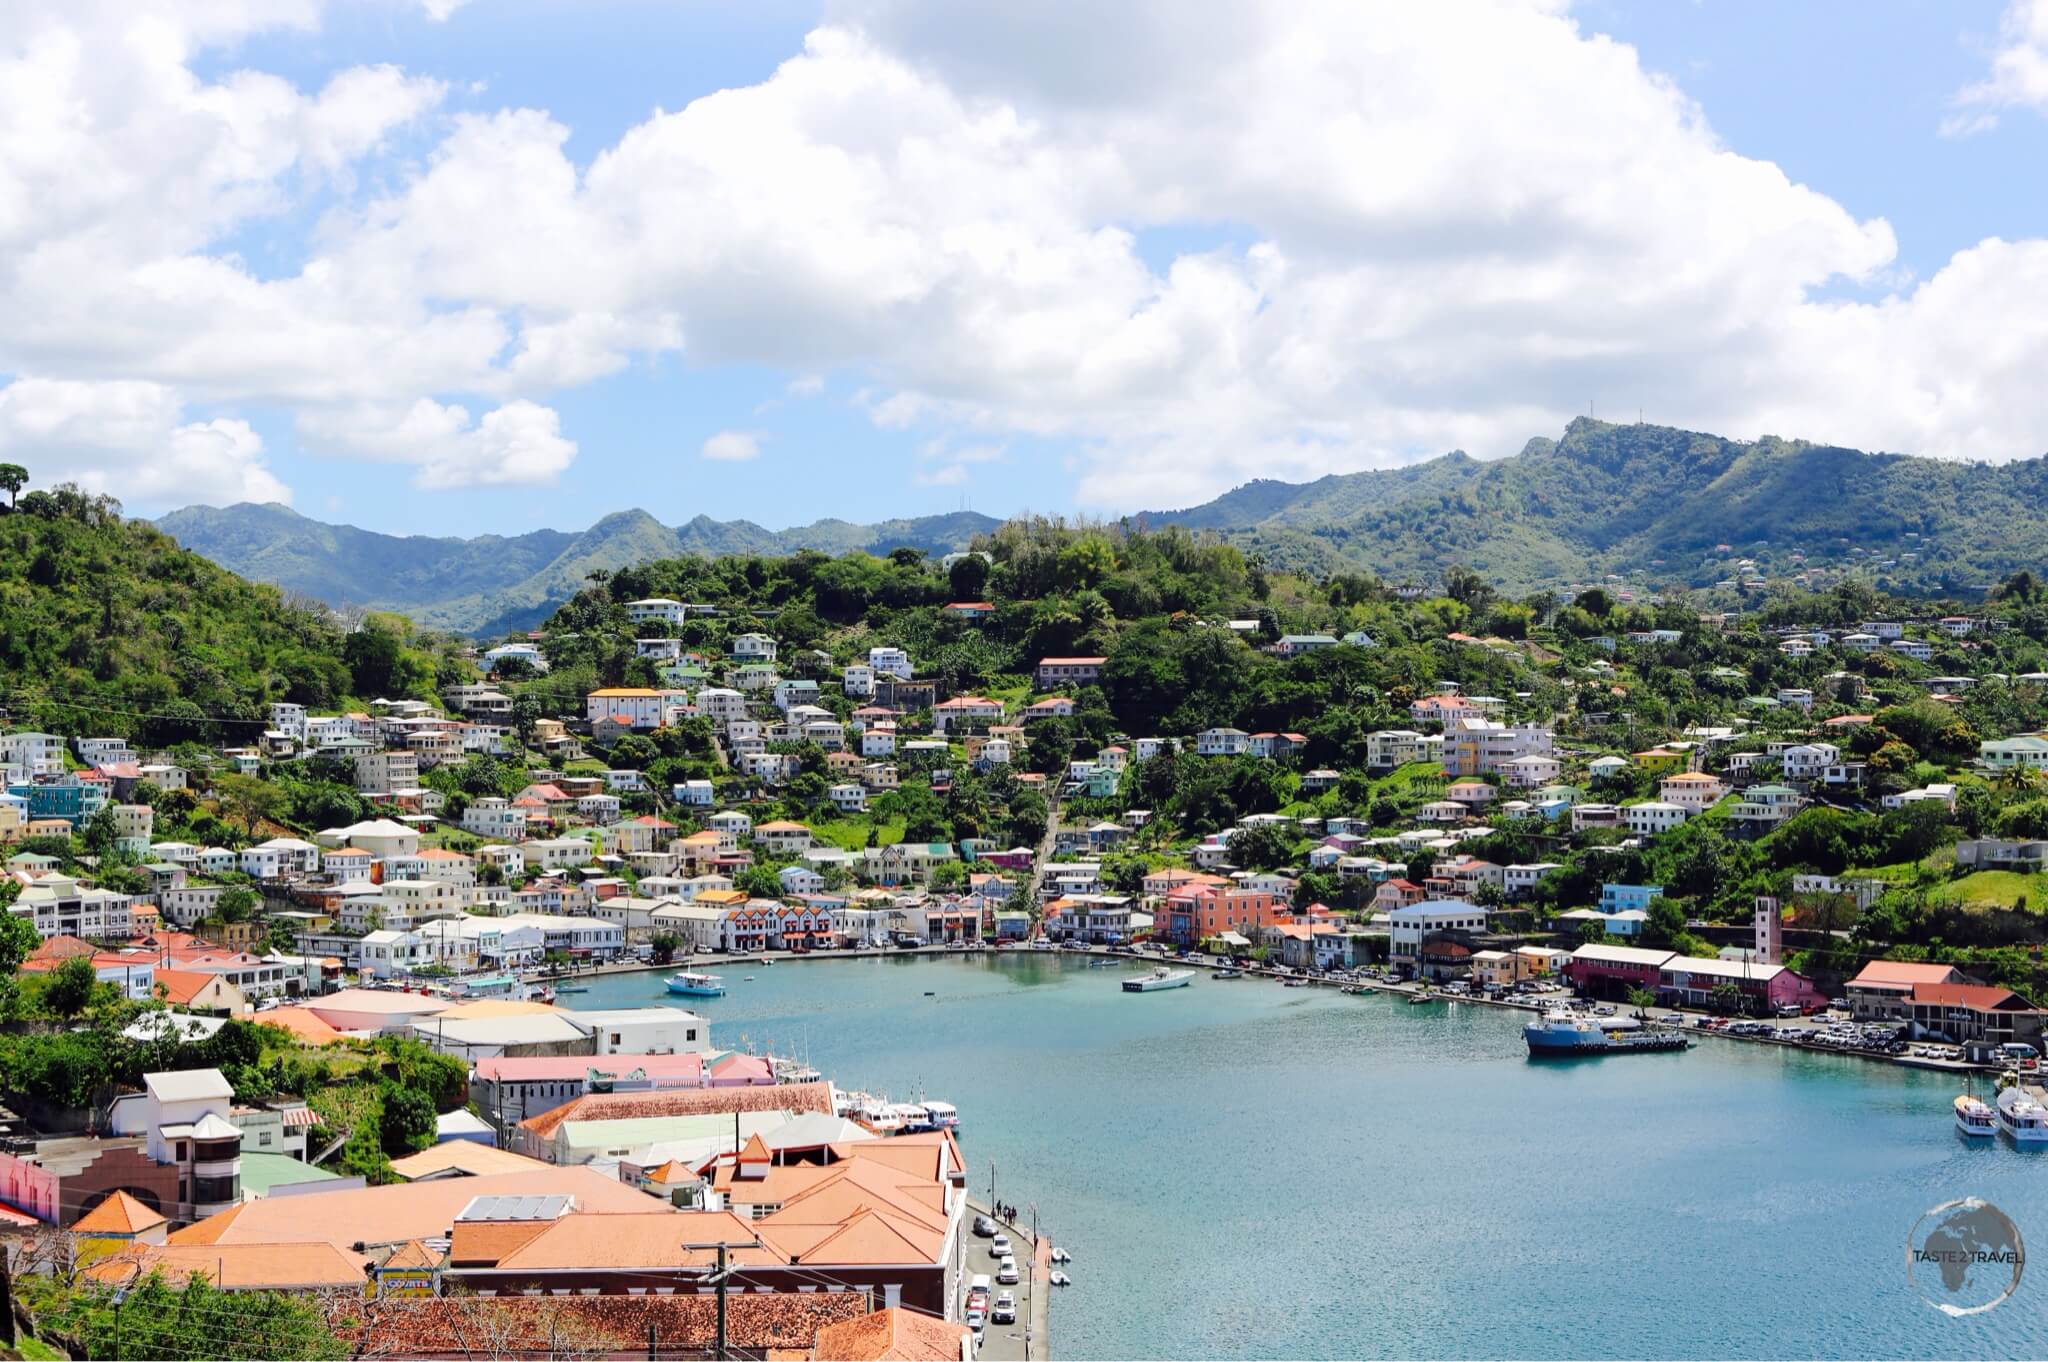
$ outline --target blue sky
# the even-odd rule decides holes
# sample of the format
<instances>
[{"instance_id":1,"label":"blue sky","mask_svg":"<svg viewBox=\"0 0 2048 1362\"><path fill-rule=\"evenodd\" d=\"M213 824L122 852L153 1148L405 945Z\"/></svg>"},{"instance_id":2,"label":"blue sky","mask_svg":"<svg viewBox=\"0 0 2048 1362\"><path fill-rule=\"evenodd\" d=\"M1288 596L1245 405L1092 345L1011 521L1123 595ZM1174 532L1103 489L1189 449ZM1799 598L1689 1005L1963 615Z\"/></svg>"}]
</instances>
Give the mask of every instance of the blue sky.
<instances>
[{"instance_id":1,"label":"blue sky","mask_svg":"<svg viewBox=\"0 0 2048 1362\"><path fill-rule=\"evenodd\" d=\"M468 0L441 19L409 0L331 5L308 22L221 30L193 20L177 42L145 51L123 21L52 5L47 30L138 63L125 92L80 71L74 99L109 101L101 124L14 187L40 204L69 202L66 163L136 156L133 197L45 213L22 250L93 272L102 299L80 318L28 283L0 303L51 323L1 348L0 453L113 489L139 511L275 494L311 516L395 532L465 534L585 525L613 509L786 524L974 510L1104 513L1193 503L1255 475L1295 479L1407 461L1453 447L1504 455L1597 399L1608 410L1746 435L1767 431L1952 457L2013 458L2042 452L2035 327L2048 122L2017 85L1969 96L2022 41L2026 3L1892 3L1861 7L1586 2L1565 21L1513 11L1362 26L1356 11L1242 7L1212 44L1171 5L1095 27L1085 6L991 16L910 3ZM2023 340L1979 365L1978 348L2006 305ZM122 113L192 131L122 142L110 131ZM544 110L573 175L551 181L550 137L507 111ZM256 143L262 165L223 173L221 147ZM50 71L52 50L19 36L7 58ZM1326 48L1295 71L1258 53L1299 52L1304 31ZM588 365L546 346L553 327L604 358ZM637 148L603 184L587 177L624 140ZM367 67L363 100L319 100ZM1604 56L1605 38L1634 47L1642 72Z\"/></svg>"}]
</instances>

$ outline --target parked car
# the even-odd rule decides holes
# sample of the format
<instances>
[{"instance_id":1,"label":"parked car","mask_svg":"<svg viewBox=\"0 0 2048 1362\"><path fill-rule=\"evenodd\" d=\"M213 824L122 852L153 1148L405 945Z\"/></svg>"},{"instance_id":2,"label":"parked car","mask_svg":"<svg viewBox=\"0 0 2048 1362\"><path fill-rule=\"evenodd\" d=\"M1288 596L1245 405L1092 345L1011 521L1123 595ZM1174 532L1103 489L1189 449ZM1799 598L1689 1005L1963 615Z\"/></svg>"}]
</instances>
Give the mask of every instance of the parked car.
<instances>
[{"instance_id":1,"label":"parked car","mask_svg":"<svg viewBox=\"0 0 2048 1362\"><path fill-rule=\"evenodd\" d=\"M1011 1242L1006 1233L995 1233L992 1238L988 1250L991 1256L999 1259L1011 1255L1013 1251Z\"/></svg>"},{"instance_id":2,"label":"parked car","mask_svg":"<svg viewBox=\"0 0 2048 1362\"><path fill-rule=\"evenodd\" d=\"M1000 1262L996 1276L997 1283L1005 1285L1014 1285L1019 1283L1021 1278L1017 1262L1013 1256L1005 1256Z\"/></svg>"},{"instance_id":3,"label":"parked car","mask_svg":"<svg viewBox=\"0 0 2048 1362\"><path fill-rule=\"evenodd\" d=\"M972 1226L972 1233L978 1237L988 1238L996 1235L997 1229L994 1220L984 1215L975 1215Z\"/></svg>"},{"instance_id":4,"label":"parked car","mask_svg":"<svg viewBox=\"0 0 2048 1362\"><path fill-rule=\"evenodd\" d=\"M1016 1322L1016 1303L1012 1292L1005 1291L996 1298L990 1313L991 1322L998 1324L1012 1324Z\"/></svg>"}]
</instances>

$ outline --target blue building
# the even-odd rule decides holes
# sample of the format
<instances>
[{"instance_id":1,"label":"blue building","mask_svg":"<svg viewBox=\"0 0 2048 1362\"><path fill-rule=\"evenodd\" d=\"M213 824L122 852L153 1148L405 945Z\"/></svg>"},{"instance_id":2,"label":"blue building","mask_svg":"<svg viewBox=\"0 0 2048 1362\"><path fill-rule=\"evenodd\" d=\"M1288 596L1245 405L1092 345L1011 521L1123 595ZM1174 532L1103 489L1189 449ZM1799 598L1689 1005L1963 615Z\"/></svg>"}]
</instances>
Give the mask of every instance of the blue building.
<instances>
[{"instance_id":1,"label":"blue building","mask_svg":"<svg viewBox=\"0 0 2048 1362\"><path fill-rule=\"evenodd\" d=\"M1603 885L1598 907L1601 912L1607 914L1633 910L1646 911L1653 900L1663 896L1663 887L1655 885L1634 885L1610 883Z\"/></svg>"}]
</instances>

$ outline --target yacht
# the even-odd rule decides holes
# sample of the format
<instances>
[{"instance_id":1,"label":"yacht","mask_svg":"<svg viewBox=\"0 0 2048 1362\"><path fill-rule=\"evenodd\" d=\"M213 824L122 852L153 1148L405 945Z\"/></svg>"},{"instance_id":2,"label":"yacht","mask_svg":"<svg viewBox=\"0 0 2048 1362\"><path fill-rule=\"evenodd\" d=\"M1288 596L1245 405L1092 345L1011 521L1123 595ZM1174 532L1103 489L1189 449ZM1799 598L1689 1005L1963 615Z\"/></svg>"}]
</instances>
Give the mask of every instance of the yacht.
<instances>
[{"instance_id":1,"label":"yacht","mask_svg":"<svg viewBox=\"0 0 2048 1362\"><path fill-rule=\"evenodd\" d=\"M1620 1051L1664 1051L1688 1049L1690 1042L1681 1031L1646 1028L1634 1018L1589 1016L1561 1007L1524 1026L1524 1037L1531 1056L1602 1054Z\"/></svg>"},{"instance_id":2,"label":"yacht","mask_svg":"<svg viewBox=\"0 0 2048 1362\"><path fill-rule=\"evenodd\" d=\"M922 1104L929 1120L930 1128L938 1130L957 1130L960 1124L957 1108L952 1104L944 1101L926 1100Z\"/></svg>"},{"instance_id":3,"label":"yacht","mask_svg":"<svg viewBox=\"0 0 2048 1362\"><path fill-rule=\"evenodd\" d=\"M1122 979L1121 983L1122 991L1140 993L1185 987L1190 984L1195 974L1190 970L1175 971L1158 965L1144 975Z\"/></svg>"},{"instance_id":4,"label":"yacht","mask_svg":"<svg viewBox=\"0 0 2048 1362\"><path fill-rule=\"evenodd\" d=\"M2000 1125L2015 1142L2025 1144L2048 1142L2048 1111L2021 1087L2009 1087L1998 1093L1997 1108Z\"/></svg>"},{"instance_id":5,"label":"yacht","mask_svg":"<svg viewBox=\"0 0 2048 1362\"><path fill-rule=\"evenodd\" d=\"M684 971L670 976L667 980L667 989L672 994L709 997L722 996L726 991L720 976L706 973Z\"/></svg>"},{"instance_id":6,"label":"yacht","mask_svg":"<svg viewBox=\"0 0 2048 1362\"><path fill-rule=\"evenodd\" d=\"M1989 1105L1971 1095L1965 1094L1956 1096L1953 1103L1955 1123L1963 1135L1975 1137L1991 1137L1997 1133L1998 1123L1996 1115Z\"/></svg>"}]
</instances>

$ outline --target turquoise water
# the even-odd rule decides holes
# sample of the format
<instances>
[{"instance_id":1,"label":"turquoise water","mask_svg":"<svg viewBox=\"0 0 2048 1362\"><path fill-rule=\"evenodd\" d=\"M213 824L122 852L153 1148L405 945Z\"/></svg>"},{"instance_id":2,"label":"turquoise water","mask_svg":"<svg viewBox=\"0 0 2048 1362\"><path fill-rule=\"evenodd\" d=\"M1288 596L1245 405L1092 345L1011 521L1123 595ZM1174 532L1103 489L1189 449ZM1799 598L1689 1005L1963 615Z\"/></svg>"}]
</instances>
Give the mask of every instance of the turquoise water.
<instances>
[{"instance_id":1,"label":"turquoise water","mask_svg":"<svg viewBox=\"0 0 2048 1362\"><path fill-rule=\"evenodd\" d=\"M1113 970L1046 955L904 958L723 968L731 993L690 1002L713 1020L715 1043L802 1052L838 1084L955 1101L974 1188L1026 1206L1077 1259L1050 1318L1055 1357L2048 1356L2048 1266L2034 1271L1999 1310L1954 1320L1923 1304L1905 1278L1905 1236L1922 1211L1964 1194L1985 1197L2048 1245L2048 1162L2001 1141L1967 1144L1952 1131L1952 1079L1846 1059L1710 1040L1683 1054L1532 1063L1519 1040L1522 1015L1473 1006L1425 1008L1256 981L1199 979L1188 989L1126 996ZM659 974L612 976L572 1001L587 1008L666 1000Z\"/></svg>"}]
</instances>

